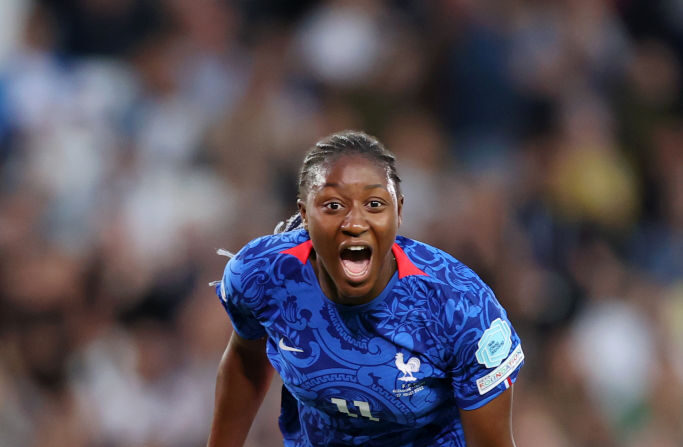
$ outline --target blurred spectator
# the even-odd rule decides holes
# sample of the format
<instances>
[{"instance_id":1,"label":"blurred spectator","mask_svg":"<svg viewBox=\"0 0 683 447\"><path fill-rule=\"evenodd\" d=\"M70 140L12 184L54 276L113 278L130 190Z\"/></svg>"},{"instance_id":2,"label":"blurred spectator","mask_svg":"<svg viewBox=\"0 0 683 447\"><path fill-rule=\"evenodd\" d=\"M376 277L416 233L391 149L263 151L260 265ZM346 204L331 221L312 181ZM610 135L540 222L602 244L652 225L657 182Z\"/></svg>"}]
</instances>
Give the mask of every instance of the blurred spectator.
<instances>
[{"instance_id":1,"label":"blurred spectator","mask_svg":"<svg viewBox=\"0 0 683 447\"><path fill-rule=\"evenodd\" d=\"M342 128L361 128L378 135L397 153L407 196L402 232L444 248L482 274L504 304L524 341L527 363L516 390L514 424L519 444L553 446L676 446L683 444L683 152L683 10L677 1L417 1L341 0L286 2L199 0L4 0L0 10L0 446L204 446L211 417L216 368L232 327L207 283L220 275L225 261L214 254L219 247L235 250L295 211L296 170L309 142ZM275 380L246 445L259 446L281 444L277 423L280 381Z\"/></svg>"}]
</instances>

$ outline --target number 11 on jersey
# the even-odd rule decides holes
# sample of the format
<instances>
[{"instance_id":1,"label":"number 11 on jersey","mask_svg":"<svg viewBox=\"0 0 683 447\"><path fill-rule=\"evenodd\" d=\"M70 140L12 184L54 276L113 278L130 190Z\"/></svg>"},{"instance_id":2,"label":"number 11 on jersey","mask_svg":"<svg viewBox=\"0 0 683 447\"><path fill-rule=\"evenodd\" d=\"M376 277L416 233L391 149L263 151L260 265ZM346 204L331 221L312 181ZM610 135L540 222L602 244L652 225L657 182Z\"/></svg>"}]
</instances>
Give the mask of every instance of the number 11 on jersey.
<instances>
[{"instance_id":1,"label":"number 11 on jersey","mask_svg":"<svg viewBox=\"0 0 683 447\"><path fill-rule=\"evenodd\" d=\"M359 409L361 416L365 417L372 421L379 421L379 419L372 416L370 408L368 402L362 401L353 401L353 405ZM331 402L337 406L338 411L346 414L351 417L356 418L358 417L358 415L350 411L346 400L338 398L331 398Z\"/></svg>"}]
</instances>

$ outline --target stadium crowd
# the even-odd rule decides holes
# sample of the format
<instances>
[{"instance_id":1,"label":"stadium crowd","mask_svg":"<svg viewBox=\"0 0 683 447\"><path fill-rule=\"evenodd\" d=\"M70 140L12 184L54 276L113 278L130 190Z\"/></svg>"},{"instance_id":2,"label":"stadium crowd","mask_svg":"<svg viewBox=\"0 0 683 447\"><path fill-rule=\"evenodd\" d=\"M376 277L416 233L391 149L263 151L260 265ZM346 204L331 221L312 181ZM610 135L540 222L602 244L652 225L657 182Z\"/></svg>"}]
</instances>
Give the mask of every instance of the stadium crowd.
<instances>
[{"instance_id":1,"label":"stadium crowd","mask_svg":"<svg viewBox=\"0 0 683 447\"><path fill-rule=\"evenodd\" d=\"M284 2L237 0L3 0L0 4L0 446L99 447L192 447L205 445L210 423L217 365L232 328L209 283L220 277L225 260L215 255L216 248L237 249L295 211L296 171L308 144L333 131L354 127L375 134L398 156L405 200L402 234L441 247L473 268L491 285L522 338L527 358L515 390L514 433L519 446L570 447L673 447L683 445L683 5L677 0L339 0ZM249 437L248 447L282 445L277 423L280 390L275 382Z\"/></svg>"}]
</instances>

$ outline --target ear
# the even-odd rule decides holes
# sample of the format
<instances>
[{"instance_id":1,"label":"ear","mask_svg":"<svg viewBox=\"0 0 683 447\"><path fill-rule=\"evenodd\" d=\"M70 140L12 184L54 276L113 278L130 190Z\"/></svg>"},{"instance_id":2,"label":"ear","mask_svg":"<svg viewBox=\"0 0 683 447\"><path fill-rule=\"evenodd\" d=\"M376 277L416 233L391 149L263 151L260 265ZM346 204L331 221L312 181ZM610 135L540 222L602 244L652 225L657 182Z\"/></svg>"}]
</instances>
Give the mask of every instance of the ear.
<instances>
[{"instance_id":1,"label":"ear","mask_svg":"<svg viewBox=\"0 0 683 447\"><path fill-rule=\"evenodd\" d=\"M398 226L400 229L400 226L402 222L402 212L404 201L404 197L405 196L401 195L398 200L397 206L398 224L397 228Z\"/></svg>"},{"instance_id":2,"label":"ear","mask_svg":"<svg viewBox=\"0 0 683 447\"><path fill-rule=\"evenodd\" d=\"M307 223L307 219L306 206L304 202L300 199L299 200L298 198L297 203L298 210L302 218L302 222L305 229L308 230Z\"/></svg>"}]
</instances>

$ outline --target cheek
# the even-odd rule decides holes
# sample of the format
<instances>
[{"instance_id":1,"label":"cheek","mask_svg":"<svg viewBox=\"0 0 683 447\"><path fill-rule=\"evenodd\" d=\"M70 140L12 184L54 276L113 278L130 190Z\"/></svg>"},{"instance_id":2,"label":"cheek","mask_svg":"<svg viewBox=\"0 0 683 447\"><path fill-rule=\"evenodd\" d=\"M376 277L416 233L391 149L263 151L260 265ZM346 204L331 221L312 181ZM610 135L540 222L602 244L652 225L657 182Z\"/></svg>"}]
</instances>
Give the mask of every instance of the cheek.
<instances>
[{"instance_id":1,"label":"cheek","mask_svg":"<svg viewBox=\"0 0 683 447\"><path fill-rule=\"evenodd\" d=\"M307 228L311 237L315 236L319 239L328 237L335 232L337 225L333 218L324 214L315 212L310 214L307 223Z\"/></svg>"},{"instance_id":2,"label":"cheek","mask_svg":"<svg viewBox=\"0 0 683 447\"><path fill-rule=\"evenodd\" d=\"M391 227L398 227L401 221L401 217L396 208L392 212L384 214L384 218L386 221L386 226Z\"/></svg>"},{"instance_id":3,"label":"cheek","mask_svg":"<svg viewBox=\"0 0 683 447\"><path fill-rule=\"evenodd\" d=\"M388 214L377 220L375 224L375 228L379 231L381 239L393 242L397 233L400 222L399 216L395 215Z\"/></svg>"}]
</instances>

